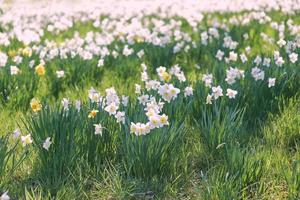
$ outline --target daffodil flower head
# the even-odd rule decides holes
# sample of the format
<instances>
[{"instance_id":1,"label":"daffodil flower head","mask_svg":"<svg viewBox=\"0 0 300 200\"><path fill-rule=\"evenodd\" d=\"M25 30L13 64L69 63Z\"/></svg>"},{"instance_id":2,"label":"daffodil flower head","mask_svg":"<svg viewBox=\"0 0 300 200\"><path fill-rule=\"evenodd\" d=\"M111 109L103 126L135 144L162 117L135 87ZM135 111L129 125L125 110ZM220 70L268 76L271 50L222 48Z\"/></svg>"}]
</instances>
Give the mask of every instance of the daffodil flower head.
<instances>
[{"instance_id":1,"label":"daffodil flower head","mask_svg":"<svg viewBox=\"0 0 300 200\"><path fill-rule=\"evenodd\" d=\"M41 110L42 106L40 102L37 98L33 98L30 103L31 109L34 111L32 112L37 112Z\"/></svg>"},{"instance_id":2,"label":"daffodil flower head","mask_svg":"<svg viewBox=\"0 0 300 200\"><path fill-rule=\"evenodd\" d=\"M97 110L93 110L89 113L88 118L95 118L97 114L99 111Z\"/></svg>"}]
</instances>

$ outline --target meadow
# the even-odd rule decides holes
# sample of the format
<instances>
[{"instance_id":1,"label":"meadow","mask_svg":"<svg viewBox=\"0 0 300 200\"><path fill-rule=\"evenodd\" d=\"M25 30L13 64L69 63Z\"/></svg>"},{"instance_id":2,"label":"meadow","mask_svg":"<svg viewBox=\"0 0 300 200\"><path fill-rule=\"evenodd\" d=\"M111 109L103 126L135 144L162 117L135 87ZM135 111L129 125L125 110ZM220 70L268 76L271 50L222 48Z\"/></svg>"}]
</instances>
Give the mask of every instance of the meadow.
<instances>
[{"instance_id":1,"label":"meadow","mask_svg":"<svg viewBox=\"0 0 300 200\"><path fill-rule=\"evenodd\" d=\"M104 1L66 6L45 4L38 6L0 7L0 200L21 199L29 200L114 199L133 199L250 200L296 200L300 198L300 4L297 0L281 1L244 2L237 0L220 3L214 0L203 4L190 0L186 1Z\"/></svg>"}]
</instances>

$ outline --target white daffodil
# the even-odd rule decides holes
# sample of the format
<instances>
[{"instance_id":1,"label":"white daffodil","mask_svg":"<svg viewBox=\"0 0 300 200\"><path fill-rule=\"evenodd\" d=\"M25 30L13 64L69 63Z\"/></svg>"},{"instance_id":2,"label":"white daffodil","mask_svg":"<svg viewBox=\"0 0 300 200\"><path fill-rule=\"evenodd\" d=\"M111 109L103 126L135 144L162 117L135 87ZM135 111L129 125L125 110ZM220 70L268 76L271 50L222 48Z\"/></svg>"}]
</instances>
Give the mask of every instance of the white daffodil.
<instances>
[{"instance_id":1,"label":"white daffodil","mask_svg":"<svg viewBox=\"0 0 300 200\"><path fill-rule=\"evenodd\" d=\"M24 147L32 143L31 135L29 134L25 136L21 136L21 139L23 147Z\"/></svg>"},{"instance_id":2,"label":"white daffodil","mask_svg":"<svg viewBox=\"0 0 300 200\"><path fill-rule=\"evenodd\" d=\"M275 84L276 78L269 78L268 81L268 86L269 88L275 86Z\"/></svg>"},{"instance_id":3,"label":"white daffodil","mask_svg":"<svg viewBox=\"0 0 300 200\"><path fill-rule=\"evenodd\" d=\"M184 92L184 96L187 97L193 95L193 88L190 86L189 86L185 88Z\"/></svg>"},{"instance_id":4,"label":"white daffodil","mask_svg":"<svg viewBox=\"0 0 300 200\"><path fill-rule=\"evenodd\" d=\"M219 97L223 96L223 91L221 87L219 86L215 87L212 87L212 94L214 98L214 99L218 99Z\"/></svg>"},{"instance_id":5,"label":"white daffodil","mask_svg":"<svg viewBox=\"0 0 300 200\"><path fill-rule=\"evenodd\" d=\"M100 123L98 124L94 124L95 130L94 134L95 132L95 135L101 135L102 137L103 128L101 124Z\"/></svg>"},{"instance_id":6,"label":"white daffodil","mask_svg":"<svg viewBox=\"0 0 300 200\"><path fill-rule=\"evenodd\" d=\"M69 108L69 100L67 98L63 98L61 102L64 110L67 111Z\"/></svg>"},{"instance_id":7,"label":"white daffodil","mask_svg":"<svg viewBox=\"0 0 300 200\"><path fill-rule=\"evenodd\" d=\"M231 100L233 98L234 99L237 93L237 91L235 90L233 90L229 88L227 90L226 96L228 96Z\"/></svg>"},{"instance_id":8,"label":"white daffodil","mask_svg":"<svg viewBox=\"0 0 300 200\"><path fill-rule=\"evenodd\" d=\"M208 94L206 98L206 104L212 104L212 102L213 96L209 94Z\"/></svg>"},{"instance_id":9,"label":"white daffodil","mask_svg":"<svg viewBox=\"0 0 300 200\"><path fill-rule=\"evenodd\" d=\"M43 144L43 148L48 151L50 146L52 143L50 140L52 139L49 137L47 138L46 139Z\"/></svg>"},{"instance_id":10,"label":"white daffodil","mask_svg":"<svg viewBox=\"0 0 300 200\"><path fill-rule=\"evenodd\" d=\"M81 108L81 101L80 100L76 100L75 103L76 110L79 112Z\"/></svg>"},{"instance_id":11,"label":"white daffodil","mask_svg":"<svg viewBox=\"0 0 300 200\"><path fill-rule=\"evenodd\" d=\"M140 94L141 92L141 86L139 84L135 84L135 92L136 94Z\"/></svg>"},{"instance_id":12,"label":"white daffodil","mask_svg":"<svg viewBox=\"0 0 300 200\"><path fill-rule=\"evenodd\" d=\"M0 200L10 200L10 196L9 198L8 193L7 191L5 192L0 196Z\"/></svg>"},{"instance_id":13,"label":"white daffodil","mask_svg":"<svg viewBox=\"0 0 300 200\"><path fill-rule=\"evenodd\" d=\"M56 74L57 78L61 78L65 76L65 72L63 70L60 70L56 71Z\"/></svg>"},{"instance_id":14,"label":"white daffodil","mask_svg":"<svg viewBox=\"0 0 300 200\"><path fill-rule=\"evenodd\" d=\"M125 121L125 112L118 111L115 115L115 118L118 120L116 121L120 123L121 121L124 125Z\"/></svg>"},{"instance_id":15,"label":"white daffodil","mask_svg":"<svg viewBox=\"0 0 300 200\"><path fill-rule=\"evenodd\" d=\"M110 114L111 115L117 114L116 113L117 109L118 111L118 106L116 106L116 105L114 102L112 103L107 106L106 106L104 110Z\"/></svg>"},{"instance_id":16,"label":"white daffodil","mask_svg":"<svg viewBox=\"0 0 300 200\"><path fill-rule=\"evenodd\" d=\"M295 63L298 59L298 54L294 53L291 53L289 56L290 61L293 63Z\"/></svg>"},{"instance_id":17,"label":"white daffodil","mask_svg":"<svg viewBox=\"0 0 300 200\"><path fill-rule=\"evenodd\" d=\"M20 71L20 69L18 67L14 66L10 66L10 74L13 75L17 75Z\"/></svg>"}]
</instances>

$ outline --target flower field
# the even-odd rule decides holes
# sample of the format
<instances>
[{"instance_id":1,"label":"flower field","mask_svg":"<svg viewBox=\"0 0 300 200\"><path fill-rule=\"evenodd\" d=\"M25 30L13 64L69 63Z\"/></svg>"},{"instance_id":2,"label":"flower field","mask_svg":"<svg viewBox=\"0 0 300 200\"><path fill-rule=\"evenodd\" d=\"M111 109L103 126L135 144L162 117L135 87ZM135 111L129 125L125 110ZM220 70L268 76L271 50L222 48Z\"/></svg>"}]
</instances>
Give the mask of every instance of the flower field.
<instances>
[{"instance_id":1,"label":"flower field","mask_svg":"<svg viewBox=\"0 0 300 200\"><path fill-rule=\"evenodd\" d=\"M246 200L296 200L300 197L300 0L277 1L265 0L183 1L111 0L62 2L26 0L0 3L0 200L18 200L127 199Z\"/></svg>"}]
</instances>

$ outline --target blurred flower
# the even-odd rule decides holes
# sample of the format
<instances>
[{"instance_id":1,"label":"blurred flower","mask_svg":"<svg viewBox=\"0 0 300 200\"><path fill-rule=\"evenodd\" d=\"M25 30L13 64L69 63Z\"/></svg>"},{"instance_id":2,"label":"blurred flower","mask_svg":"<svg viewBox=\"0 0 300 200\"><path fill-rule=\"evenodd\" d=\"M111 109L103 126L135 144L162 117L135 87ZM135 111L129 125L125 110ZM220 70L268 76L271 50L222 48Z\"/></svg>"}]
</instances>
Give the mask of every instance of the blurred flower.
<instances>
[{"instance_id":1,"label":"blurred flower","mask_svg":"<svg viewBox=\"0 0 300 200\"><path fill-rule=\"evenodd\" d=\"M291 53L289 56L290 61L293 63L295 63L298 59L298 54L294 53Z\"/></svg>"},{"instance_id":2,"label":"blurred flower","mask_svg":"<svg viewBox=\"0 0 300 200\"><path fill-rule=\"evenodd\" d=\"M135 84L135 92L136 94L140 94L141 92L141 86L139 84Z\"/></svg>"},{"instance_id":3,"label":"blurred flower","mask_svg":"<svg viewBox=\"0 0 300 200\"><path fill-rule=\"evenodd\" d=\"M65 76L65 72L62 70L58 70L60 71L56 71L56 74L57 78L61 78Z\"/></svg>"},{"instance_id":4,"label":"blurred flower","mask_svg":"<svg viewBox=\"0 0 300 200\"><path fill-rule=\"evenodd\" d=\"M32 143L31 135L29 134L25 136L21 136L21 139L23 147L24 147Z\"/></svg>"},{"instance_id":5,"label":"blurred flower","mask_svg":"<svg viewBox=\"0 0 300 200\"><path fill-rule=\"evenodd\" d=\"M67 98L63 98L61 102L64 110L66 110L64 111L68 110L69 104L69 100Z\"/></svg>"},{"instance_id":6,"label":"blurred flower","mask_svg":"<svg viewBox=\"0 0 300 200\"><path fill-rule=\"evenodd\" d=\"M35 72L40 76L46 75L45 74L45 67L41 64L37 65L35 68Z\"/></svg>"},{"instance_id":7,"label":"blurred flower","mask_svg":"<svg viewBox=\"0 0 300 200\"><path fill-rule=\"evenodd\" d=\"M99 59L98 62L97 67L102 67L104 64L104 59Z\"/></svg>"},{"instance_id":8,"label":"blurred flower","mask_svg":"<svg viewBox=\"0 0 300 200\"><path fill-rule=\"evenodd\" d=\"M17 139L21 134L20 128L19 130L18 128L13 131L13 135L14 139Z\"/></svg>"},{"instance_id":9,"label":"blurred flower","mask_svg":"<svg viewBox=\"0 0 300 200\"><path fill-rule=\"evenodd\" d=\"M125 112L121 112L119 111L115 114L115 118L117 119L117 122L122 122L124 125L125 121Z\"/></svg>"},{"instance_id":10,"label":"blurred flower","mask_svg":"<svg viewBox=\"0 0 300 200\"><path fill-rule=\"evenodd\" d=\"M253 77L255 80L255 81L262 80L264 79L264 75L265 75L264 71L256 67L254 67L253 69L252 67L251 73Z\"/></svg>"},{"instance_id":11,"label":"blurred flower","mask_svg":"<svg viewBox=\"0 0 300 200\"><path fill-rule=\"evenodd\" d=\"M10 66L10 73L11 75L15 75L19 73L20 71L20 69L18 67L14 66Z\"/></svg>"},{"instance_id":12,"label":"blurred flower","mask_svg":"<svg viewBox=\"0 0 300 200\"><path fill-rule=\"evenodd\" d=\"M193 88L190 86L189 86L185 88L184 92L184 96L187 97L193 95Z\"/></svg>"},{"instance_id":13,"label":"blurred flower","mask_svg":"<svg viewBox=\"0 0 300 200\"><path fill-rule=\"evenodd\" d=\"M95 135L101 134L99 135L103 136L102 135L103 128L101 124L100 123L98 124L94 124L95 130Z\"/></svg>"},{"instance_id":14,"label":"blurred flower","mask_svg":"<svg viewBox=\"0 0 300 200\"><path fill-rule=\"evenodd\" d=\"M208 93L206 100L206 104L212 104L212 100L213 96L209 94Z\"/></svg>"},{"instance_id":15,"label":"blurred flower","mask_svg":"<svg viewBox=\"0 0 300 200\"><path fill-rule=\"evenodd\" d=\"M80 111L81 107L81 101L80 100L76 100L75 102L75 106L78 112Z\"/></svg>"},{"instance_id":16,"label":"blurred flower","mask_svg":"<svg viewBox=\"0 0 300 200\"><path fill-rule=\"evenodd\" d=\"M0 196L0 200L10 200L10 196L9 198L8 193L7 191L5 192Z\"/></svg>"},{"instance_id":17,"label":"blurred flower","mask_svg":"<svg viewBox=\"0 0 300 200\"><path fill-rule=\"evenodd\" d=\"M97 114L99 111L97 110L94 110L90 111L90 112L88 116L88 118L95 118Z\"/></svg>"},{"instance_id":18,"label":"blurred flower","mask_svg":"<svg viewBox=\"0 0 300 200\"><path fill-rule=\"evenodd\" d=\"M211 87L213 76L212 74L203 74L202 79L202 80L205 84L206 87Z\"/></svg>"},{"instance_id":19,"label":"blurred flower","mask_svg":"<svg viewBox=\"0 0 300 200\"><path fill-rule=\"evenodd\" d=\"M52 138L48 137L48 139L47 137L43 144L43 148L47 150L48 152L50 145L53 143L49 140Z\"/></svg>"},{"instance_id":20,"label":"blurred flower","mask_svg":"<svg viewBox=\"0 0 300 200\"><path fill-rule=\"evenodd\" d=\"M127 96L122 95L122 104L126 107L128 105L129 97Z\"/></svg>"},{"instance_id":21,"label":"blurred flower","mask_svg":"<svg viewBox=\"0 0 300 200\"><path fill-rule=\"evenodd\" d=\"M269 78L268 81L268 86L269 88L275 86L275 84L276 78Z\"/></svg>"},{"instance_id":22,"label":"blurred flower","mask_svg":"<svg viewBox=\"0 0 300 200\"><path fill-rule=\"evenodd\" d=\"M146 104L149 100L149 95L141 95L143 96L139 96L138 99L140 103L140 104L145 105L146 105Z\"/></svg>"}]
</instances>

